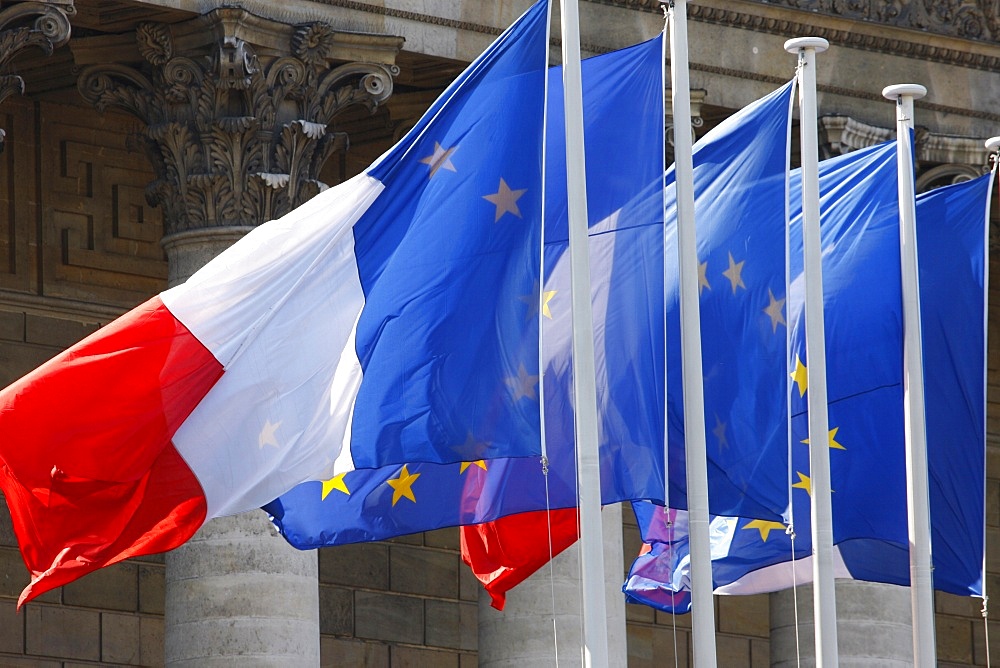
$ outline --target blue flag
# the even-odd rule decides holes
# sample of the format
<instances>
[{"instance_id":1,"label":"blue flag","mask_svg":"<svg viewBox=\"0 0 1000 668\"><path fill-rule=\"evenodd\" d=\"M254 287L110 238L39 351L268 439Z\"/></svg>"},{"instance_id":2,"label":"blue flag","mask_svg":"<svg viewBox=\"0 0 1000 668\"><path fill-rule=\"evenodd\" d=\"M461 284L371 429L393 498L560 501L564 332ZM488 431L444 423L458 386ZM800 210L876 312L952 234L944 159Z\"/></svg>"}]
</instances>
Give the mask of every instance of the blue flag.
<instances>
[{"instance_id":1,"label":"blue flag","mask_svg":"<svg viewBox=\"0 0 1000 668\"><path fill-rule=\"evenodd\" d=\"M602 438L606 502L635 498L663 498L662 407L643 418L657 423L644 429L661 435L657 441L639 440L612 427L634 406L633 397L648 389L648 376L627 376L615 366L626 349L651 350L653 336L662 350L662 310L647 296L662 283L662 208L654 208L652 217L639 218L647 210L635 204L649 193L648 183L661 184L663 171L663 126L660 114L649 111L662 109L662 38L583 62L584 101L593 276L617 276L631 260L631 251L613 253L615 232L627 240L626 251L638 230L656 242L647 260L626 275L632 294L637 290L644 302L614 312L602 311L595 334L604 344L598 354L617 381L602 396L606 411ZM447 526L485 522L505 515L546 508L546 482L538 457L487 459L492 432L470 427L463 434L464 461L448 464L414 461L376 469L360 469L321 481L303 483L265 507L285 537L298 548L371 540ZM550 96L546 181L545 282L539 289L537 273L532 281L518 280L515 302L519 327L544 322L545 387L549 467L548 503L552 508L577 505L572 430L569 282L566 272L566 199L561 70L554 67L549 76ZM537 352L534 359L525 358L502 379L514 399L538 411L541 394ZM595 304L608 292L607 280L594 280ZM626 328L640 310L648 320L644 329ZM456 401L472 400L468 394L458 394ZM472 364L469 374L480 371Z\"/></svg>"},{"instance_id":2,"label":"blue flag","mask_svg":"<svg viewBox=\"0 0 1000 668\"><path fill-rule=\"evenodd\" d=\"M902 405L902 325L894 144L885 144L820 164L831 456L836 570L839 577L900 584L909 584ZM918 196L917 211L929 467L935 589L962 595L982 594L985 451L985 297L984 280L986 207L990 182L987 177ZM790 586L811 577L809 562L790 563L810 555L808 451L800 442L807 437L805 357L802 340L801 259L793 261L792 322L793 497L794 537L779 518L756 516L714 516L712 522L713 575L718 593L756 593ZM631 600L674 611L686 611L687 536L684 513L638 503L633 505L647 546L633 565L624 589ZM799 217L792 230L792 257L802 258ZM792 202L801 200L797 173L793 175Z\"/></svg>"},{"instance_id":3,"label":"blue flag","mask_svg":"<svg viewBox=\"0 0 1000 668\"><path fill-rule=\"evenodd\" d=\"M746 514L756 517L779 517L788 503L783 463L787 458L786 348L785 241L785 183L792 83L738 112L703 137L694 147L694 186L698 252L704 393L710 509L717 514ZM684 416L681 367L679 285L677 262L674 187L668 187L666 297L668 320L668 411L671 507L686 508Z\"/></svg>"},{"instance_id":4,"label":"blue flag","mask_svg":"<svg viewBox=\"0 0 1000 668\"><path fill-rule=\"evenodd\" d=\"M547 56L547 1L534 5L447 89L405 138L366 172L385 188L353 227L358 272L365 300L357 325L355 346L363 377L354 402L349 445L354 469L415 461L451 462L488 457L537 455L540 451L538 404L511 388L507 381L521 370L537 376L538 344L537 320L526 317L526 305L521 299L540 279L543 105Z\"/></svg>"}]
</instances>

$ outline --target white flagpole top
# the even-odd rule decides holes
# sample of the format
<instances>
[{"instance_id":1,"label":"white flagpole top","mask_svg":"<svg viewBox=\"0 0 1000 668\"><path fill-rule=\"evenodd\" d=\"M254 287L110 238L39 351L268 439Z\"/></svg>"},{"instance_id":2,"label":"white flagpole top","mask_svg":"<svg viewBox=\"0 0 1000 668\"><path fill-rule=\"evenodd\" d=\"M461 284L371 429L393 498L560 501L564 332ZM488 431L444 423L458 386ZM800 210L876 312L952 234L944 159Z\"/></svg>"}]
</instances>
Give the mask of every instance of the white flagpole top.
<instances>
[{"instance_id":1,"label":"white flagpole top","mask_svg":"<svg viewBox=\"0 0 1000 668\"><path fill-rule=\"evenodd\" d=\"M993 152L1000 151L1000 136L989 138L985 143L985 147L988 151Z\"/></svg>"},{"instance_id":2,"label":"white flagpole top","mask_svg":"<svg viewBox=\"0 0 1000 668\"><path fill-rule=\"evenodd\" d=\"M883 96L890 100L896 100L904 96L908 96L914 99L919 99L924 97L927 93L926 87L918 84L896 84L884 88L882 92Z\"/></svg>"},{"instance_id":3,"label":"white flagpole top","mask_svg":"<svg viewBox=\"0 0 1000 668\"><path fill-rule=\"evenodd\" d=\"M806 49L813 49L817 53L821 53L829 48L829 44L828 40L818 37L801 37L787 40L784 44L784 49L790 53L797 53Z\"/></svg>"}]
</instances>

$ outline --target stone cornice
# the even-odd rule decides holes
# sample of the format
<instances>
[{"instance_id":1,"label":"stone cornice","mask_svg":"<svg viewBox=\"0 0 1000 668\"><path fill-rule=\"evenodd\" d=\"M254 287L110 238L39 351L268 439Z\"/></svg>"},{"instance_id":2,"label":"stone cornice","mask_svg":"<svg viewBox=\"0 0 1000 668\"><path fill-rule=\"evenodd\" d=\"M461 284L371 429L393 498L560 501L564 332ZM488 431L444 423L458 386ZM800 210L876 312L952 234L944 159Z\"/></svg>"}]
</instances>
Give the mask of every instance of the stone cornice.
<instances>
[{"instance_id":1,"label":"stone cornice","mask_svg":"<svg viewBox=\"0 0 1000 668\"><path fill-rule=\"evenodd\" d=\"M962 39L1000 43L1000 4L995 0L935 0L931 2L916 0L854 0L848 3L841 0L749 0L754 2L834 17L932 33Z\"/></svg>"},{"instance_id":2,"label":"stone cornice","mask_svg":"<svg viewBox=\"0 0 1000 668\"><path fill-rule=\"evenodd\" d=\"M937 11L918 22L928 11L906 8L920 4L911 0L878 3L873 0L860 0L849 4L856 9L833 9L843 4L830 0L746 0L760 5L769 11L756 12L697 4L688 5L688 15L691 20L789 37L819 36L841 46L989 71L1000 71L1000 55L983 52L982 42L1000 46L1000 6L991 11L973 6L1000 5L1000 0L941 0L940 4L949 6L953 20L939 20ZM503 32L501 27L372 4L364 0L316 0L318 4L402 20L495 36ZM661 13L659 0L587 0L591 3L648 12ZM914 31L980 42L980 48L966 50L944 46L944 40L917 40ZM841 24L862 23L870 27L865 31L819 25L809 17L828 16ZM584 51L595 53L606 52L608 47L586 43L581 45ZM892 27L892 34L872 30L880 25ZM895 15L887 8L891 5L902 6ZM978 37L973 24L985 26ZM793 10L782 12L778 19L776 11L782 8ZM885 9L872 8L875 4L887 5Z\"/></svg>"},{"instance_id":3,"label":"stone cornice","mask_svg":"<svg viewBox=\"0 0 1000 668\"><path fill-rule=\"evenodd\" d=\"M931 2L916 0L854 0L847 2L840 0L743 0L757 4L839 19L923 32L947 37L1000 44L1000 3L996 0L935 0ZM661 4L660 0L589 0L597 3L659 13ZM700 5L691 5L688 10L690 18L696 18L708 8ZM740 13L727 10L709 9L710 12ZM799 25L795 22L787 21L791 25Z\"/></svg>"},{"instance_id":4,"label":"stone cornice","mask_svg":"<svg viewBox=\"0 0 1000 668\"><path fill-rule=\"evenodd\" d=\"M689 9L689 16L693 20L745 29L787 37L806 36L822 37L839 46L876 52L995 72L1000 66L1000 56L945 47L926 42L911 41L893 36L881 36L859 31L829 27L787 19L781 19L732 10L692 5ZM617 0L601 0L605 2L614 2Z\"/></svg>"}]
</instances>

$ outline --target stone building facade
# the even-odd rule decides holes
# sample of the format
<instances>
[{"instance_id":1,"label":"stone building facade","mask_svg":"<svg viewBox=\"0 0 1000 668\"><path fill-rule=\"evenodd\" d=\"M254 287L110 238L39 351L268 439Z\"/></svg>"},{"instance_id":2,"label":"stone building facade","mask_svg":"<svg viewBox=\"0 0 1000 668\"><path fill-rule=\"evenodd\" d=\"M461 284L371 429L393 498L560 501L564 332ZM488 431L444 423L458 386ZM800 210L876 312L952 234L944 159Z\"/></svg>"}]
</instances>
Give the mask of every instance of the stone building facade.
<instances>
[{"instance_id":1,"label":"stone building facade","mask_svg":"<svg viewBox=\"0 0 1000 668\"><path fill-rule=\"evenodd\" d=\"M8 383L151 295L180 280L251 227L290 210L323 188L359 172L406 131L454 76L527 7L530 1L448 0L158 0L2 0L0 18L0 384ZM548 629L537 629L538 600L549 606L549 580L544 576L515 590L504 618L482 601L477 583L460 561L457 530L447 529L380 542L296 554L255 518L235 521L199 537L193 551L129 560L44 595L16 614L15 602L27 580L5 504L0 504L0 666L212 665L199 645L197 629L251 617L278 600L300 627L245 658L246 665L300 664L277 648L311 633L322 665L428 666L516 665L552 645ZM817 35L831 40L831 50L819 56L820 138L827 157L890 138L895 109L880 96L884 85L915 82L930 90L917 105L919 184L923 189L984 173L988 163L982 140L1000 133L1000 8L995 0L693 0L688 9L697 134L794 76L795 60L781 47L786 38ZM788 665L794 658L794 615L789 592L765 596L715 598L719 663L728 666ZM840 585L842 656L907 664L908 592L891 586ZM635 667L691 662L689 619L617 603L627 631L616 641ZM583 50L600 53L648 38L663 26L657 0L582 0ZM987 518L987 590L1000 586L1000 412L996 403L1000 380L998 291L993 289L990 316ZM986 665L986 633L979 600L937 594L937 646L941 666ZM605 518L609 537L609 589L614 590L640 543L628 511ZM210 588L252 588L239 602L214 605ZM573 551L558 560L556 578L571 579ZM298 596L259 574L273 568ZM799 592L801 618L811 616L808 588ZM238 565L220 573L205 561ZM811 631L806 619L802 628L805 655ZM560 614L571 628L572 604ZM990 637L1000 637L1000 627L990 621Z\"/></svg>"}]
</instances>

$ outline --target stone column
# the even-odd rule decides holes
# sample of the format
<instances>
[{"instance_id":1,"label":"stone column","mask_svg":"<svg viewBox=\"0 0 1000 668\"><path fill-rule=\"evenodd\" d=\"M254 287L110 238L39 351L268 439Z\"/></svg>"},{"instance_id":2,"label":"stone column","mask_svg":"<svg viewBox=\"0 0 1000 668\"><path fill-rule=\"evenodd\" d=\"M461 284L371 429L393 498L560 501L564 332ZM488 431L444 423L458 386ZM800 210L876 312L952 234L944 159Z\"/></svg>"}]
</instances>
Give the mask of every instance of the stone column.
<instances>
[{"instance_id":1,"label":"stone column","mask_svg":"<svg viewBox=\"0 0 1000 668\"><path fill-rule=\"evenodd\" d=\"M483 668L516 668L555 665L554 649L557 635L559 666L582 666L582 599L578 543L553 559L550 584L550 568L544 567L509 593L504 612L498 612L490 606L490 596L481 590L479 601L479 665ZM627 657L624 596L621 591L624 570L622 536L622 505L616 504L602 508L602 518L604 538L605 584L608 624L610 665L614 668L625 668ZM553 587L555 607L553 612Z\"/></svg>"},{"instance_id":2,"label":"stone column","mask_svg":"<svg viewBox=\"0 0 1000 668\"><path fill-rule=\"evenodd\" d=\"M840 666L897 666L913 666L912 631L910 593L907 587L847 580L841 580L836 583L837 623ZM771 593L771 665L777 668L794 668L797 664L795 637L795 608L792 590ZM813 620L812 586L808 585L798 589L798 626L802 667L816 666Z\"/></svg>"},{"instance_id":3,"label":"stone column","mask_svg":"<svg viewBox=\"0 0 1000 668\"><path fill-rule=\"evenodd\" d=\"M263 511L253 511L210 521L188 542L165 555L165 661L169 666L198 666L231 665L234 657L260 665L319 665L318 559L316 551L296 551L276 534ZM231 226L180 231L162 239L168 259L169 285L181 283L203 265L253 228Z\"/></svg>"},{"instance_id":4,"label":"stone column","mask_svg":"<svg viewBox=\"0 0 1000 668\"><path fill-rule=\"evenodd\" d=\"M347 136L327 130L332 118L344 107L360 104L373 109L389 97L400 38L340 33L323 23L288 24L259 18L237 8L221 8L182 24L140 24L134 35L83 38L73 45L82 96L100 110L116 106L136 116L145 126L136 139L153 164L156 180L147 187L147 200L163 208L170 285L179 284L254 226L285 214L326 187L317 180L324 162L334 152L346 148ZM209 521L189 542L166 555L165 659L170 666L299 666L320 665L317 552L295 550L277 535L261 510Z\"/></svg>"}]
</instances>

